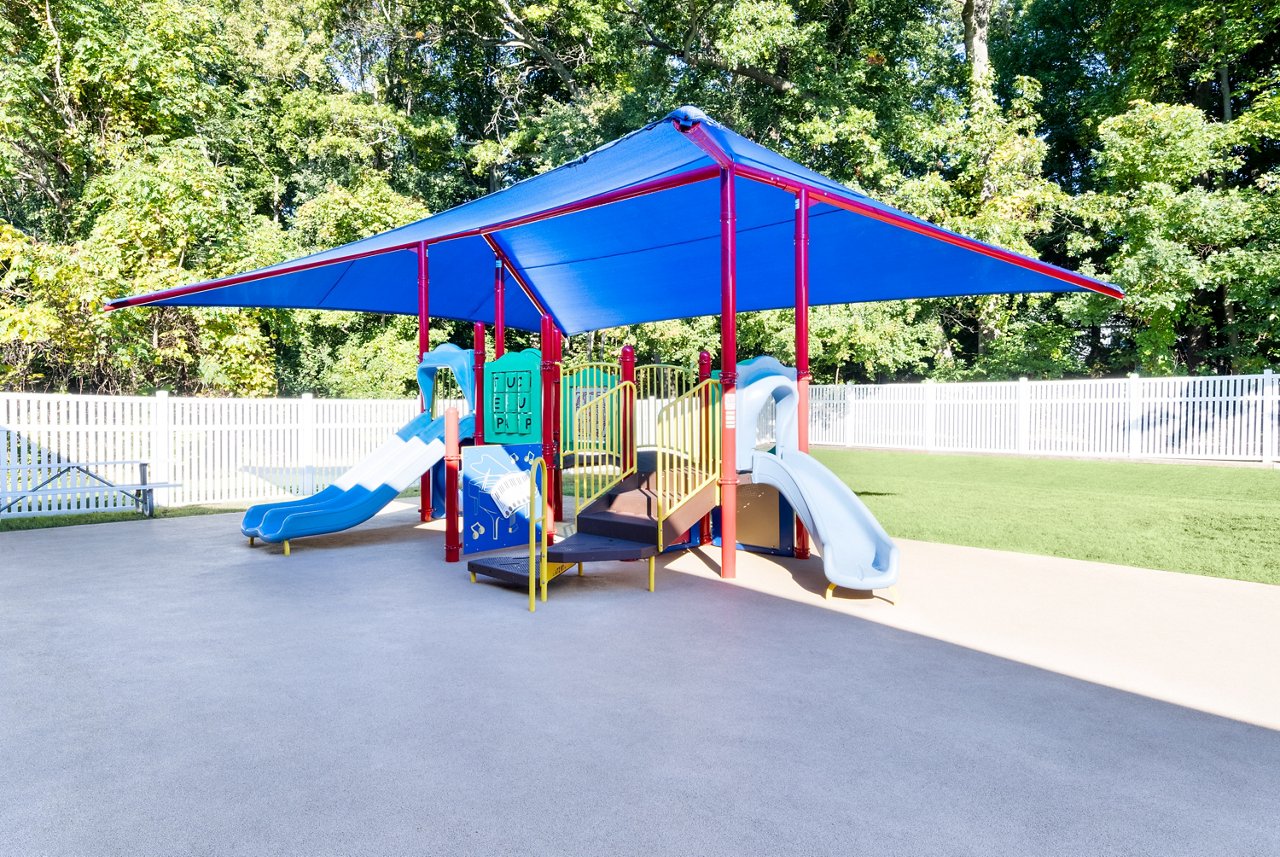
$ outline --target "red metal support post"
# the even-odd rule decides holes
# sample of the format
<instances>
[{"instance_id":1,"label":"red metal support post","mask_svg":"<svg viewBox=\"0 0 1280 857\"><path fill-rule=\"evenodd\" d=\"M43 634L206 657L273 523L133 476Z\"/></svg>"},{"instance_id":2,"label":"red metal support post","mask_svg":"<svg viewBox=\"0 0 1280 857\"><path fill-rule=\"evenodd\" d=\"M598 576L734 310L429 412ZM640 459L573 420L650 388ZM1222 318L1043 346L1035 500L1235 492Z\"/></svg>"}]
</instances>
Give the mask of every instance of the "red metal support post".
<instances>
[{"instance_id":1,"label":"red metal support post","mask_svg":"<svg viewBox=\"0 0 1280 857\"><path fill-rule=\"evenodd\" d=\"M540 339L542 387L542 455L549 469L555 455L554 428L554 407L557 367L554 357L554 340L555 330L554 322L550 314L545 313L541 316ZM555 482L549 475L543 488L544 492L550 494L554 503ZM548 540L554 536L554 515L553 520L548 522Z\"/></svg>"},{"instance_id":2,"label":"red metal support post","mask_svg":"<svg viewBox=\"0 0 1280 857\"><path fill-rule=\"evenodd\" d=\"M553 462L550 467L549 477L553 490L552 497L555 521L564 521L563 498L563 473L560 460L562 439L562 372L564 337L559 329L554 329L553 341L555 366L553 372L554 379L552 409L553 417Z\"/></svg>"},{"instance_id":3,"label":"red metal support post","mask_svg":"<svg viewBox=\"0 0 1280 857\"><path fill-rule=\"evenodd\" d=\"M450 563L459 561L461 548L458 501L459 473L461 457L459 431L459 416L456 408L451 407L446 410L445 418L446 516L445 559Z\"/></svg>"},{"instance_id":4,"label":"red metal support post","mask_svg":"<svg viewBox=\"0 0 1280 857\"><path fill-rule=\"evenodd\" d=\"M417 279L419 332L418 330L419 361L430 350L429 335L429 274L428 251L426 241L417 244ZM430 471L420 477L420 521L425 522L431 518L431 496ZM423 400L422 405L423 412L429 410L433 403Z\"/></svg>"},{"instance_id":5,"label":"red metal support post","mask_svg":"<svg viewBox=\"0 0 1280 857\"><path fill-rule=\"evenodd\" d=\"M699 354L698 365L698 384L711 379L711 355L703 349ZM701 519L699 526L699 545L709 545L713 542L712 529L712 517L709 513ZM704 408L703 417L704 423L701 434L705 437L710 427L705 423L710 420L711 416Z\"/></svg>"},{"instance_id":6,"label":"red metal support post","mask_svg":"<svg viewBox=\"0 0 1280 857\"><path fill-rule=\"evenodd\" d=\"M495 359L503 356L505 352L505 273L503 260L495 256L494 309L494 320Z\"/></svg>"},{"instance_id":7,"label":"red metal support post","mask_svg":"<svg viewBox=\"0 0 1280 857\"><path fill-rule=\"evenodd\" d=\"M810 377L809 332L809 284L810 202L808 189L802 188L797 192L795 219L795 349L798 397L797 406L797 443L800 451L809 452L809 397ZM807 559L810 554L809 536L802 521L797 519L795 525L794 557Z\"/></svg>"},{"instance_id":8,"label":"red metal support post","mask_svg":"<svg viewBox=\"0 0 1280 857\"><path fill-rule=\"evenodd\" d=\"M478 446L484 444L484 417L486 402L484 395L485 388L484 381L484 372L486 357L486 341L485 326L483 322L474 322L473 328L474 372L475 384L474 395L475 405L473 410L474 424L474 443Z\"/></svg>"},{"instance_id":9,"label":"red metal support post","mask_svg":"<svg viewBox=\"0 0 1280 857\"><path fill-rule=\"evenodd\" d=\"M737 369L736 312L736 210L735 168L732 164L721 169L720 181L721 269L721 364L722 418L721 507L721 577L727 579L736 578L736 527L738 474L736 467L736 438L737 420L736 397Z\"/></svg>"},{"instance_id":10,"label":"red metal support post","mask_svg":"<svg viewBox=\"0 0 1280 857\"><path fill-rule=\"evenodd\" d=\"M625 466L635 461L636 451L635 401L633 395L633 399L623 404L623 413L619 415L622 423L622 448L626 456ZM620 358L620 374L622 383L631 383L634 391L636 363L635 348L631 345L626 345L621 349Z\"/></svg>"}]
</instances>

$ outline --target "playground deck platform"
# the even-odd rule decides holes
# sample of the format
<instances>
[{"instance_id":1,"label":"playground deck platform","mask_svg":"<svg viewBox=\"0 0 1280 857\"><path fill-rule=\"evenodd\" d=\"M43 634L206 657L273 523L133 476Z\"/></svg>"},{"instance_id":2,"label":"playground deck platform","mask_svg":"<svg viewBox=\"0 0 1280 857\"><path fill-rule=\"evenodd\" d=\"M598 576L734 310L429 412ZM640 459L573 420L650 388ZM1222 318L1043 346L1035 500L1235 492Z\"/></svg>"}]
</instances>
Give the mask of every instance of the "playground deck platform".
<instances>
[{"instance_id":1,"label":"playground deck platform","mask_svg":"<svg viewBox=\"0 0 1280 857\"><path fill-rule=\"evenodd\" d=\"M238 516L191 517L6 533L0 539L0 841L6 854L777 854L1279 854L1280 729L1280 587L902 541L902 605L845 594L824 602L822 567L741 554L736 583L714 580L714 554L660 561L656 593L646 592L646 563L602 564L555 582L548 602L530 615L521 592L469 581L464 564L445 565L438 523L414 529L414 511L402 506L355 531L298 542L288 559L277 546L250 548L238 536Z\"/></svg>"}]
</instances>

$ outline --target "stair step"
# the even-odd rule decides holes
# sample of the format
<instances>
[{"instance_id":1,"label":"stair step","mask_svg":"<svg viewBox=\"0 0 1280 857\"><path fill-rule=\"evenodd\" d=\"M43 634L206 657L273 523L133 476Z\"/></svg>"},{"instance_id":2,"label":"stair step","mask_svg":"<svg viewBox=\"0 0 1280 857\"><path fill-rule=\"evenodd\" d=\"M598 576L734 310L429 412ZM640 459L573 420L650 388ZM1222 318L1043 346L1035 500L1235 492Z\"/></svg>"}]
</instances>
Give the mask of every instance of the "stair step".
<instances>
[{"instance_id":1,"label":"stair step","mask_svg":"<svg viewBox=\"0 0 1280 857\"><path fill-rule=\"evenodd\" d=\"M642 543L657 546L657 521L654 517L614 513L604 509L595 509L578 515L577 528L578 533Z\"/></svg>"},{"instance_id":2,"label":"stair step","mask_svg":"<svg viewBox=\"0 0 1280 857\"><path fill-rule=\"evenodd\" d=\"M518 555L497 556L474 559L468 562L468 571L474 574L478 574L510 583L527 585L529 568L528 553ZM550 558L548 579L554 579L565 570L563 564L554 558ZM540 576L543 559L540 555L535 561L535 574Z\"/></svg>"},{"instance_id":3,"label":"stair step","mask_svg":"<svg viewBox=\"0 0 1280 857\"><path fill-rule=\"evenodd\" d=\"M468 561L468 571L507 582L524 584L528 582L529 563L527 554L519 556L498 556L475 559ZM540 571L541 557L537 561L537 571Z\"/></svg>"},{"instance_id":4,"label":"stair step","mask_svg":"<svg viewBox=\"0 0 1280 857\"><path fill-rule=\"evenodd\" d=\"M548 546L547 557L552 563L576 563L583 562L631 560L646 558L657 554L656 544L639 542L581 532Z\"/></svg>"}]
</instances>

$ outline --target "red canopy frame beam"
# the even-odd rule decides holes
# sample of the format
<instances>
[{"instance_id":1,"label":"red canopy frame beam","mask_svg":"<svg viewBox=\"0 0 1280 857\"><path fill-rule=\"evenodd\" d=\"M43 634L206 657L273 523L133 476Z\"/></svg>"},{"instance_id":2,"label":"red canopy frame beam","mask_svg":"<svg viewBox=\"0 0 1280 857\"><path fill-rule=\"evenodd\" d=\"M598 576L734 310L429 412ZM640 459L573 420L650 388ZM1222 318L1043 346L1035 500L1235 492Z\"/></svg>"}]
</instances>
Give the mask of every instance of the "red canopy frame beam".
<instances>
[{"instance_id":1,"label":"red canopy frame beam","mask_svg":"<svg viewBox=\"0 0 1280 857\"><path fill-rule=\"evenodd\" d=\"M907 216L879 209L873 205L836 194L812 184L748 165L735 164L736 173L744 178L779 188L797 194L802 190L808 191L812 204L823 203L891 225L1035 272L1084 289L1119 299L1124 298L1124 293L1110 285L1071 271L957 234Z\"/></svg>"},{"instance_id":2,"label":"red canopy frame beam","mask_svg":"<svg viewBox=\"0 0 1280 857\"><path fill-rule=\"evenodd\" d=\"M493 233L603 206L715 178L721 169L716 166L705 166L629 186L483 226L444 235L326 259L307 261L159 291L145 295L116 299L105 304L106 311L151 303L332 265L347 263L374 256L416 249L421 245L431 245L468 237L482 236L488 241ZM540 314L547 311L545 303L531 292L530 297Z\"/></svg>"}]
</instances>

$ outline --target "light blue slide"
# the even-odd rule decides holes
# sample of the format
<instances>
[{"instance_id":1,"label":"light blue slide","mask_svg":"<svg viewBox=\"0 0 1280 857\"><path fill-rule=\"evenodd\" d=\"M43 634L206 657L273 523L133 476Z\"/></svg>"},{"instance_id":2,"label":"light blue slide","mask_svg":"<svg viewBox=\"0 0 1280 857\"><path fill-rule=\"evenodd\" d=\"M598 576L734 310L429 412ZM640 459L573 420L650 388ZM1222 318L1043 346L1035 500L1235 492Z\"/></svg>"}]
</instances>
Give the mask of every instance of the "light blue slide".
<instances>
[{"instance_id":1,"label":"light blue slide","mask_svg":"<svg viewBox=\"0 0 1280 857\"><path fill-rule=\"evenodd\" d=\"M811 456L794 449L783 449L780 455L758 450L753 457L752 477L754 482L774 486L788 500L814 540L819 544L828 582L851 589L870 590L887 588L897 583L899 550L865 505L843 481Z\"/></svg>"},{"instance_id":2,"label":"light blue slide","mask_svg":"<svg viewBox=\"0 0 1280 857\"><path fill-rule=\"evenodd\" d=\"M246 512L242 522L242 534L273 543L344 530L365 522L444 458L445 417L432 418L429 413L423 413L406 424L371 455L320 492L308 498L253 506ZM436 374L441 367L452 370L470 404L474 405L474 378L470 351L445 344L425 355L418 369L418 380L426 402L431 402ZM459 419L459 438L464 439L474 436L474 417L468 414Z\"/></svg>"},{"instance_id":3,"label":"light blue slide","mask_svg":"<svg viewBox=\"0 0 1280 857\"><path fill-rule=\"evenodd\" d=\"M775 451L755 449L742 443L737 450L738 471L751 473L752 482L773 486L790 503L812 537L819 545L828 582L837 586L868 591L893 586L898 580L899 549L857 495L837 476L811 456L798 450L796 422L797 390L794 371L770 357L761 357L740 363L739 424L752 433L764 408L773 400L775 407Z\"/></svg>"}]
</instances>

